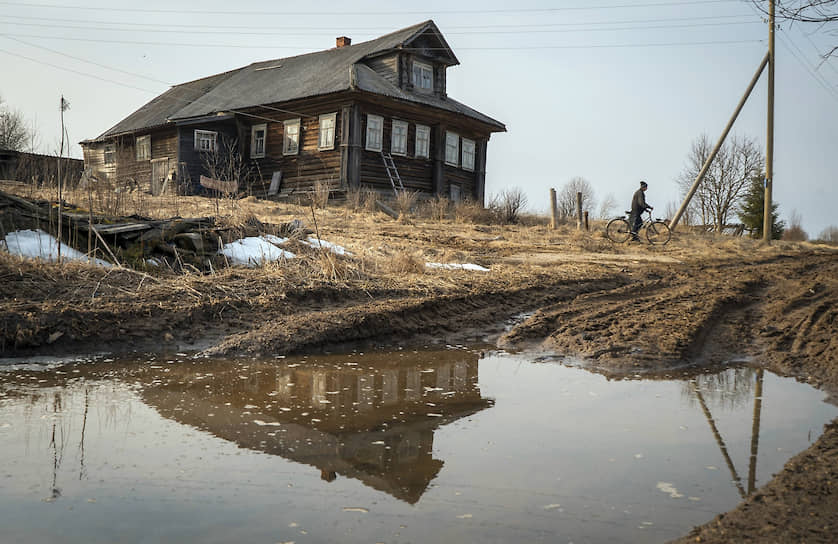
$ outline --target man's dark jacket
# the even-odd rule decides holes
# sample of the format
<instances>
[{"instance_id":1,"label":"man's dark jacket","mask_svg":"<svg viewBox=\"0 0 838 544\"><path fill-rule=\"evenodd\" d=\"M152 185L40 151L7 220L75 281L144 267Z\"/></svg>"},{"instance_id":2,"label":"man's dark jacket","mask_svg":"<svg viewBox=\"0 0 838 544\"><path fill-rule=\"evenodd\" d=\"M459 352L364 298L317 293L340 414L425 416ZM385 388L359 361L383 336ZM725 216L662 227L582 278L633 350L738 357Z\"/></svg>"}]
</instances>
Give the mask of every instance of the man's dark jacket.
<instances>
[{"instance_id":1,"label":"man's dark jacket","mask_svg":"<svg viewBox=\"0 0 838 544\"><path fill-rule=\"evenodd\" d=\"M634 217L638 216L647 210L651 208L646 202L645 198L645 194L642 188L636 191L633 196L632 203L632 207L631 212Z\"/></svg>"}]
</instances>

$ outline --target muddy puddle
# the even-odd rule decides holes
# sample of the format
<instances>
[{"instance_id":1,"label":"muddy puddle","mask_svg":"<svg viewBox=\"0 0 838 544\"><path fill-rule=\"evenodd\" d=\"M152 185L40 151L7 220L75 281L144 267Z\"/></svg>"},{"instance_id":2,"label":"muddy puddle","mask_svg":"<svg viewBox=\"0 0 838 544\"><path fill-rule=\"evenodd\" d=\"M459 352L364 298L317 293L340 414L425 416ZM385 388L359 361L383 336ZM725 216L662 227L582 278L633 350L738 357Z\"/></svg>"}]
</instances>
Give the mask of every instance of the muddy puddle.
<instances>
[{"instance_id":1,"label":"muddy puddle","mask_svg":"<svg viewBox=\"0 0 838 544\"><path fill-rule=\"evenodd\" d=\"M60 364L0 365L0 542L525 542L665 542L731 508L783 467L784 461L816 440L824 424L838 415L838 408L823 402L824 394L796 381L743 366L715 373L658 380L641 379L609 380L601 375L520 354L486 353L458 346L435 350L360 353L265 360L195 360L184 354L133 361L102 359Z\"/></svg>"}]
</instances>

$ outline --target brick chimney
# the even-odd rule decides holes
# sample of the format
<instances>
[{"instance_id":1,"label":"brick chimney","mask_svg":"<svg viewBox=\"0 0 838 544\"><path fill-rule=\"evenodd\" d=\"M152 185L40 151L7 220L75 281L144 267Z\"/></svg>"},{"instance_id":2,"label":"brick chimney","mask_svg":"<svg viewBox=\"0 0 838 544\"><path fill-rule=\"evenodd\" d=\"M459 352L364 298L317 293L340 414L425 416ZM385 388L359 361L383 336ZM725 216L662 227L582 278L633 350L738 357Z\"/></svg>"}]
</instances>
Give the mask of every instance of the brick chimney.
<instances>
[{"instance_id":1,"label":"brick chimney","mask_svg":"<svg viewBox=\"0 0 838 544\"><path fill-rule=\"evenodd\" d=\"M339 48L346 47L351 45L351 38L345 36L341 36L336 38L336 47Z\"/></svg>"}]
</instances>

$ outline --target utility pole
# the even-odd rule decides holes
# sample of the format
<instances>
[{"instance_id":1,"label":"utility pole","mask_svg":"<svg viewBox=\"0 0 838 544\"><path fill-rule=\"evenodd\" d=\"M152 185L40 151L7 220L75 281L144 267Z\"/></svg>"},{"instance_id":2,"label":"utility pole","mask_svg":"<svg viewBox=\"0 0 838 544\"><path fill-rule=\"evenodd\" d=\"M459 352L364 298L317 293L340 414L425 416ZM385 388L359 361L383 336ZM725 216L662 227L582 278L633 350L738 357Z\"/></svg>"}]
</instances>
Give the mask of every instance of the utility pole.
<instances>
[{"instance_id":1,"label":"utility pole","mask_svg":"<svg viewBox=\"0 0 838 544\"><path fill-rule=\"evenodd\" d=\"M66 110L66 102L62 94L60 100L61 137L61 141L57 165L58 199L58 209L57 213L58 217L57 234L57 263L61 263L62 229L62 182L61 163L63 155L64 139L64 113Z\"/></svg>"},{"instance_id":2,"label":"utility pole","mask_svg":"<svg viewBox=\"0 0 838 544\"><path fill-rule=\"evenodd\" d=\"M768 67L767 133L766 152L764 206L763 241L769 244L772 237L772 229L773 225L772 216L773 155L774 133L774 92L775 70L775 0L769 0L769 30L768 55L769 59Z\"/></svg>"},{"instance_id":3,"label":"utility pole","mask_svg":"<svg viewBox=\"0 0 838 544\"><path fill-rule=\"evenodd\" d=\"M748 87L735 109L715 146L709 155L675 215L670 221L669 225L670 229L674 230L702 181L712 162L718 153L733 125L769 61L770 53L767 53L763 58Z\"/></svg>"}]
</instances>

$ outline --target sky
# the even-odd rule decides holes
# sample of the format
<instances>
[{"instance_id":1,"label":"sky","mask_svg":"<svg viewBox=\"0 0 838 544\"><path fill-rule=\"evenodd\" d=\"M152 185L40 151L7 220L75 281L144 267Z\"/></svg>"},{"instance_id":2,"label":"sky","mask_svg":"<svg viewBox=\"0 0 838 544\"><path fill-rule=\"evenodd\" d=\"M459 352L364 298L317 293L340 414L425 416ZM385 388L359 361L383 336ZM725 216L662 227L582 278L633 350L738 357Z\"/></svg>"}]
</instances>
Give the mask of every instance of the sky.
<instances>
[{"instance_id":1,"label":"sky","mask_svg":"<svg viewBox=\"0 0 838 544\"><path fill-rule=\"evenodd\" d=\"M615 199L614 214L624 209L641 179L649 182L647 200L661 217L681 203L677 179L685 167L692 142L704 133L715 143L767 50L768 25L752 2L744 0L498 0L354 1L169 1L147 0L138 5L95 0L0 1L0 98L38 128L40 153L56 153L60 139L59 99L63 95L71 104L64 117L73 157L82 157L78 141L97 136L171 86L252 63L335 47L335 36L347 35L356 43L433 18L461 63L448 70L448 95L506 124L508 132L493 135L487 151L487 193L491 196L508 189L523 189L531 212L546 212L550 188L558 189L578 175L592 184L597 200ZM838 55L824 61L820 56L838 43L838 24L824 27L784 22L777 33L776 64L774 199L784 220L797 213L807 234L814 237L838 219ZM766 140L767 70L734 125L733 134L755 138L763 147Z\"/></svg>"}]
</instances>

